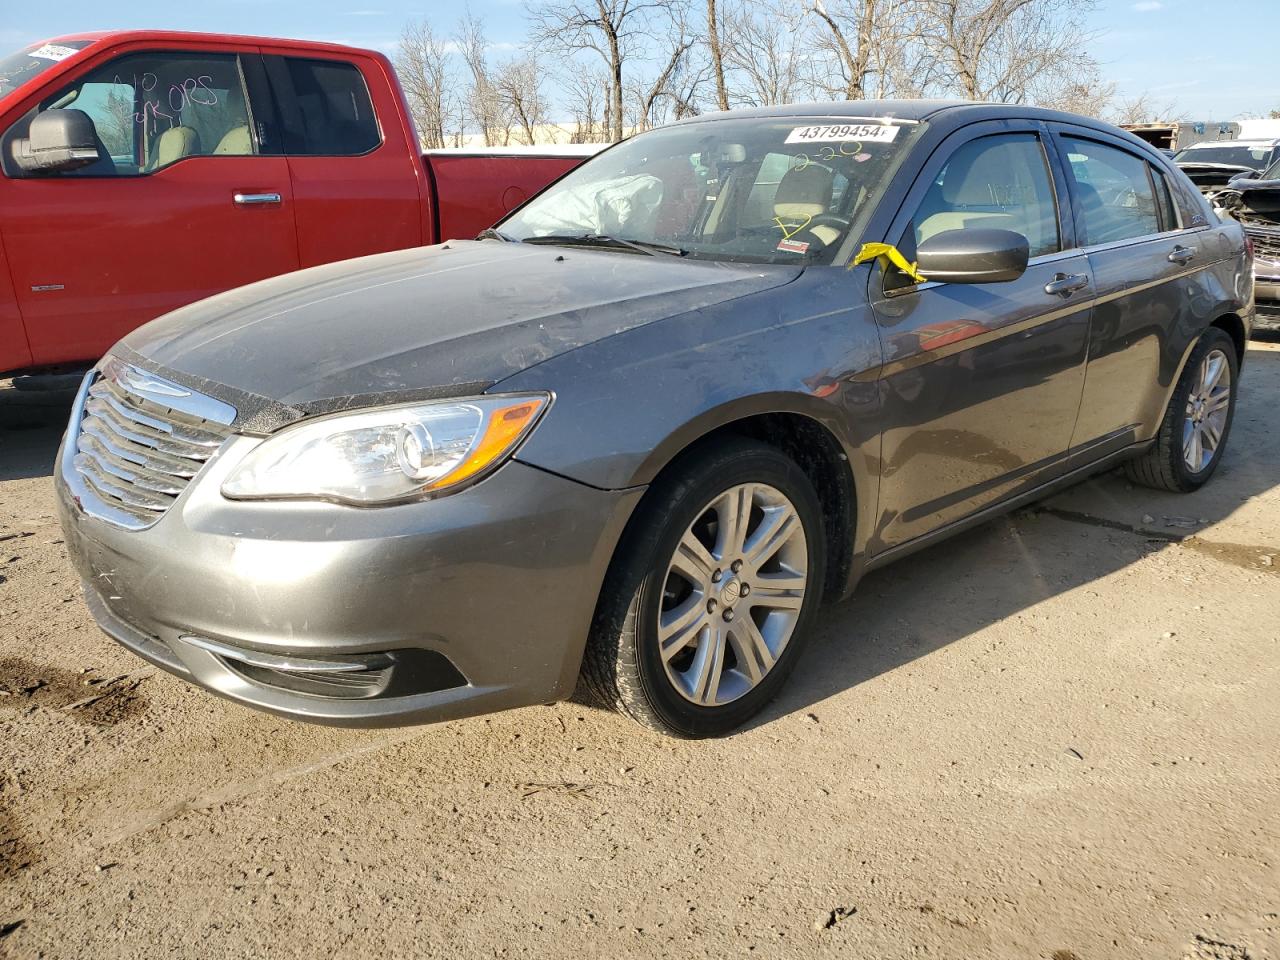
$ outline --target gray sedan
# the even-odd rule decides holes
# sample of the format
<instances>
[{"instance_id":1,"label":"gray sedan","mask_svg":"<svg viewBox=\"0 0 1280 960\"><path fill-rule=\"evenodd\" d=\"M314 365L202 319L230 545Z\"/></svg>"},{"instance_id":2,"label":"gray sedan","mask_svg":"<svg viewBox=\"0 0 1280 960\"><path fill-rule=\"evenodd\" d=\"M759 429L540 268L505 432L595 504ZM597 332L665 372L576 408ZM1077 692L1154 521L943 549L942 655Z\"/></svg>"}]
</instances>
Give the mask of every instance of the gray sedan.
<instances>
[{"instance_id":1,"label":"gray sedan","mask_svg":"<svg viewBox=\"0 0 1280 960\"><path fill-rule=\"evenodd\" d=\"M155 664L243 704L299 719L354 726L427 722L564 698L581 684L644 725L685 737L724 734L756 714L785 683L823 601L844 598L868 570L1122 461L1138 483L1191 492L1210 478L1223 455L1254 310L1250 256L1239 224L1223 223L1175 165L1136 138L1098 121L1025 107L882 101L799 106L710 115L639 135L592 159L478 238L325 266L229 292L162 317L125 338L85 379L61 452L57 486L66 535L91 611L106 633Z\"/></svg>"}]
</instances>

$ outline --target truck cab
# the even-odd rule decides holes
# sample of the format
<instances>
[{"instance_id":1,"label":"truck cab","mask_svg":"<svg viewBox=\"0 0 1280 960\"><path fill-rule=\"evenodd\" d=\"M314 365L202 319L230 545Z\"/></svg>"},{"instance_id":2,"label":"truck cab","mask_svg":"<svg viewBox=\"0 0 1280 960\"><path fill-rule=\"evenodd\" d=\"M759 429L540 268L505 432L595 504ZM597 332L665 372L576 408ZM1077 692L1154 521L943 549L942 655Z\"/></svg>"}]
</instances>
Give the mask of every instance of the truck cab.
<instances>
[{"instance_id":1,"label":"truck cab","mask_svg":"<svg viewBox=\"0 0 1280 960\"><path fill-rule=\"evenodd\" d=\"M581 161L581 157L526 158L480 175L461 175L472 195L454 203L461 217L443 207L390 62L379 53L323 43L217 35L135 31L60 37L0 60L0 373L90 363L125 333L158 316L215 293L287 272L339 260L437 242L444 224L483 229L528 195Z\"/></svg>"}]
</instances>

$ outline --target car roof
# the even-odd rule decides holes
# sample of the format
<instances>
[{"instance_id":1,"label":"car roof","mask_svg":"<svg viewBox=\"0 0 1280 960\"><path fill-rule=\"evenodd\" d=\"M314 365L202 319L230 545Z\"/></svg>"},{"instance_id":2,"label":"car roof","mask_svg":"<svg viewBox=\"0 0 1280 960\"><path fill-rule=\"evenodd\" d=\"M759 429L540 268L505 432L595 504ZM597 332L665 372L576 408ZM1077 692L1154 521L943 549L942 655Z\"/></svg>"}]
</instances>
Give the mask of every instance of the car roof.
<instances>
[{"instance_id":1,"label":"car roof","mask_svg":"<svg viewBox=\"0 0 1280 960\"><path fill-rule=\"evenodd\" d=\"M230 43L248 45L265 44L278 47L289 47L312 50L317 49L348 53L370 53L360 48L321 41L316 41L206 32L152 30L127 30L99 31L60 35L45 42L54 43L72 41L89 42L95 44L109 40L112 44L135 41L158 42L181 42Z\"/></svg>"},{"instance_id":2,"label":"car roof","mask_svg":"<svg viewBox=\"0 0 1280 960\"><path fill-rule=\"evenodd\" d=\"M745 108L699 115L677 121L674 125L742 118L831 118L900 120L911 122L946 120L957 126L984 120L1030 119L1051 122L1055 121L1090 127L1139 143L1143 142L1127 132L1101 120L1067 112L1021 104L1006 104L948 99L878 99L866 100L798 103L779 106Z\"/></svg>"}]
</instances>

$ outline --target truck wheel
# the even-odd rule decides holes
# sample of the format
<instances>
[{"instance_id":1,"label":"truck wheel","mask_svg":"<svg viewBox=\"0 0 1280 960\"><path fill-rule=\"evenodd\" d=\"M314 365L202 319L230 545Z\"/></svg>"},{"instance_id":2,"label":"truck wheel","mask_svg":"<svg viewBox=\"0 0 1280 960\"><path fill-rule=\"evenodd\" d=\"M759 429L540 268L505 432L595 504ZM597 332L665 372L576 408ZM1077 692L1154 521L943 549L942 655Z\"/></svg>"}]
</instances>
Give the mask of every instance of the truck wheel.
<instances>
[{"instance_id":1,"label":"truck wheel","mask_svg":"<svg viewBox=\"0 0 1280 960\"><path fill-rule=\"evenodd\" d=\"M752 440L732 439L701 449L677 464L655 484L621 544L603 590L583 668L584 681L597 697L645 726L680 737L710 737L730 732L759 711L776 695L796 661L825 584L823 527L820 503L806 474L778 449Z\"/></svg>"},{"instance_id":2,"label":"truck wheel","mask_svg":"<svg viewBox=\"0 0 1280 960\"><path fill-rule=\"evenodd\" d=\"M1192 492L1207 482L1219 464L1226 444L1235 409L1239 365L1235 343L1228 334L1217 328L1209 328L1201 337L1188 360L1172 396L1154 443L1149 450L1124 466L1129 479L1146 486L1174 492Z\"/></svg>"}]
</instances>

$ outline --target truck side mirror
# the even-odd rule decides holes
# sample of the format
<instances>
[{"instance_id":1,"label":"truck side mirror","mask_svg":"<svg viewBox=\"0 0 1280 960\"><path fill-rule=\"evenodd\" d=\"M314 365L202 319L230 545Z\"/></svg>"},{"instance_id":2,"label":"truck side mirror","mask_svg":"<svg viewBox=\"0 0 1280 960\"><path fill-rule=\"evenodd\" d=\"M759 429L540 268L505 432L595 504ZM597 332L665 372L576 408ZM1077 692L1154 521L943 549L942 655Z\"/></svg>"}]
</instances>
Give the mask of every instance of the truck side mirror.
<instances>
[{"instance_id":1,"label":"truck side mirror","mask_svg":"<svg viewBox=\"0 0 1280 960\"><path fill-rule=\"evenodd\" d=\"M52 109L39 114L31 120L27 137L14 142L13 148L14 160L24 171L36 173L71 171L96 162L99 158L98 137L93 121L85 112L73 109Z\"/></svg>"}]
</instances>

